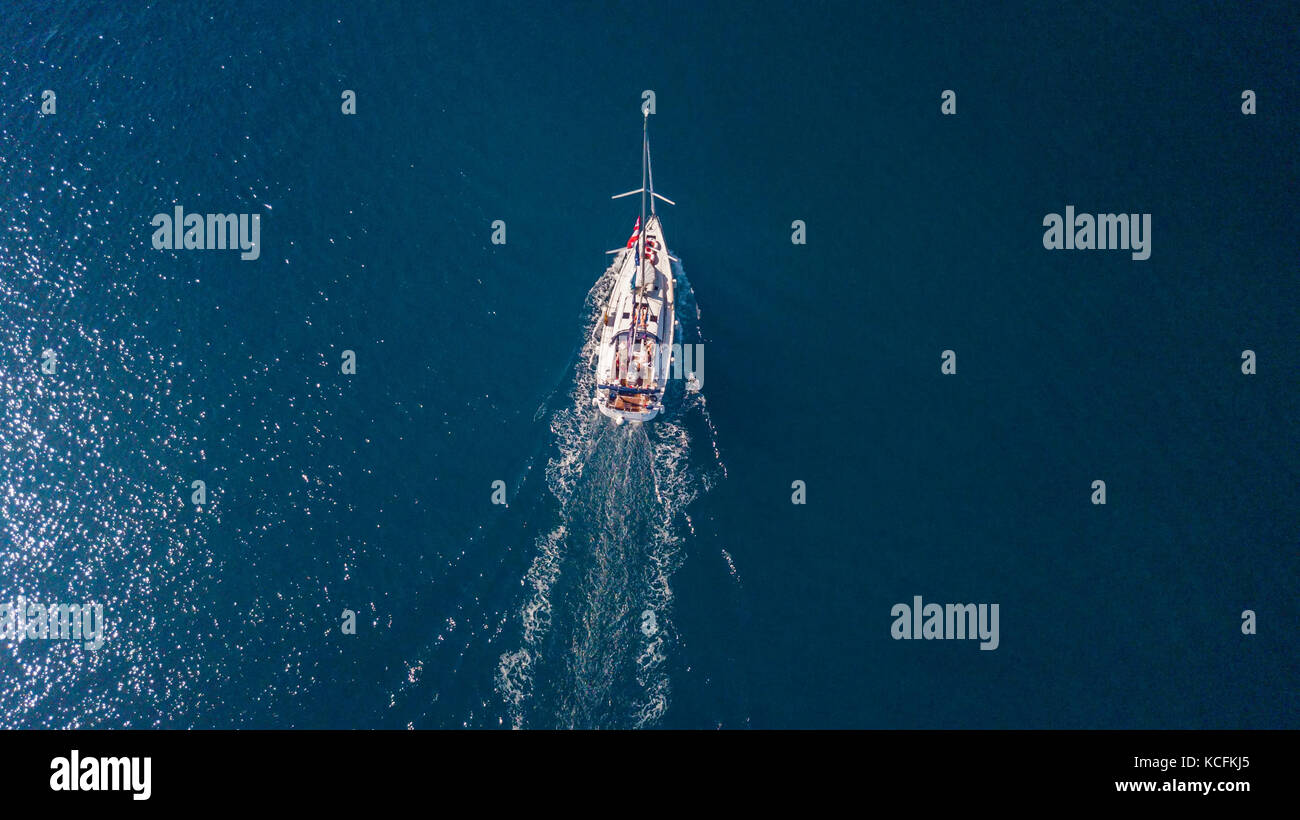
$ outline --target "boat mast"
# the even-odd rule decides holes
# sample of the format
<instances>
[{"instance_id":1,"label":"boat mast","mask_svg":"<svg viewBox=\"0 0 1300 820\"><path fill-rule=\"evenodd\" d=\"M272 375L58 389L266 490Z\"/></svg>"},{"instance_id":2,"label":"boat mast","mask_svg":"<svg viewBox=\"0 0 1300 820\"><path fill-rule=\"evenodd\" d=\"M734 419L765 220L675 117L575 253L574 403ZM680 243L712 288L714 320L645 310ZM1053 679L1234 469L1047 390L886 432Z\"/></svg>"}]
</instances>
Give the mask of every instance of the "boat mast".
<instances>
[{"instance_id":1,"label":"boat mast","mask_svg":"<svg viewBox=\"0 0 1300 820\"><path fill-rule=\"evenodd\" d=\"M649 112L643 112L643 168L641 212L643 219L645 214L647 193L648 157L648 120ZM653 201L650 206L653 210Z\"/></svg>"},{"instance_id":2,"label":"boat mast","mask_svg":"<svg viewBox=\"0 0 1300 820\"><path fill-rule=\"evenodd\" d=\"M644 295L645 267L646 263L645 240L648 226L646 220L647 183L648 173L648 111L643 111L643 136L640 229L637 246L637 271L629 283L635 294L633 300L628 337L627 360L627 370L630 371L634 347L636 342L638 315L641 299ZM653 210L653 201L651 197L651 207ZM637 287L639 279L641 287Z\"/></svg>"},{"instance_id":3,"label":"boat mast","mask_svg":"<svg viewBox=\"0 0 1300 820\"><path fill-rule=\"evenodd\" d=\"M641 229L638 240L638 274L643 274L645 261L644 246L647 225L646 220L647 183L648 171L648 110L643 115L642 181L641 190L641 200L640 219ZM651 207L653 213L653 198L651 198ZM640 275L633 280L643 277Z\"/></svg>"},{"instance_id":4,"label":"boat mast","mask_svg":"<svg viewBox=\"0 0 1300 820\"><path fill-rule=\"evenodd\" d=\"M644 142L645 164L648 181L648 188L650 209L653 216L656 213L654 201L655 197L653 185L653 174L648 143L648 133L644 137Z\"/></svg>"},{"instance_id":5,"label":"boat mast","mask_svg":"<svg viewBox=\"0 0 1300 820\"><path fill-rule=\"evenodd\" d=\"M646 205L648 201L650 217L656 218L655 198L671 205L677 204L654 191L648 135L648 119L650 111L643 109L642 176L642 184L640 188L614 195L610 199L618 199L640 193L641 199L639 226L634 243L629 247L634 251L633 274L629 279L629 293L631 297L631 321L627 329L626 372L630 371L633 349L638 340L643 341L648 334L649 308L648 294L658 279L658 269L652 265L648 275L646 253L648 226ZM617 351L617 340L620 333L616 333L613 337L615 341L614 360L614 374L618 372L622 360ZM642 331L638 326L639 315L643 310L647 328ZM649 381L653 383L658 381L652 364L649 373ZM626 264L625 249L620 248L607 253L623 253L622 264ZM659 243L656 250L664 253L671 260L666 247ZM632 392L642 393L652 391L639 389Z\"/></svg>"}]
</instances>

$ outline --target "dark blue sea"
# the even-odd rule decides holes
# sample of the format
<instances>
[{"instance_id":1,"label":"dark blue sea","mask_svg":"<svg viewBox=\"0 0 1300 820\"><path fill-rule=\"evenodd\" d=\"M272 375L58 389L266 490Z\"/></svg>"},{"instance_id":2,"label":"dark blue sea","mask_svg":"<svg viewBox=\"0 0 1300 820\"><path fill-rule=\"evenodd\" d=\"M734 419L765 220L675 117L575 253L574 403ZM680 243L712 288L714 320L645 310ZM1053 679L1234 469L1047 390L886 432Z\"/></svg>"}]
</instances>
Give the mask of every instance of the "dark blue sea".
<instances>
[{"instance_id":1,"label":"dark blue sea","mask_svg":"<svg viewBox=\"0 0 1300 820\"><path fill-rule=\"evenodd\" d=\"M7 2L0 31L0 600L103 605L103 646L17 635L0 641L0 726L13 727L1300 728L1300 463L1297 14L1293 4L657 3L62 3ZM639 186L642 93L649 89L655 188L678 204L658 207L676 263L681 341L702 346L701 391L670 388L668 414L646 425L616 427L591 407L590 337L609 285L607 250L624 246L640 207L609 196ZM1073 206L1081 212L1151 214L1150 259L1119 251L1045 250L1043 218ZM912 601L999 604L1001 637L991 652L972 640L894 640L891 609ZM259 259L230 250L154 249L152 218L174 210L260 216ZM941 114L942 91L956 92L956 115ZM942 351L955 352L956 374L941 373Z\"/></svg>"}]
</instances>

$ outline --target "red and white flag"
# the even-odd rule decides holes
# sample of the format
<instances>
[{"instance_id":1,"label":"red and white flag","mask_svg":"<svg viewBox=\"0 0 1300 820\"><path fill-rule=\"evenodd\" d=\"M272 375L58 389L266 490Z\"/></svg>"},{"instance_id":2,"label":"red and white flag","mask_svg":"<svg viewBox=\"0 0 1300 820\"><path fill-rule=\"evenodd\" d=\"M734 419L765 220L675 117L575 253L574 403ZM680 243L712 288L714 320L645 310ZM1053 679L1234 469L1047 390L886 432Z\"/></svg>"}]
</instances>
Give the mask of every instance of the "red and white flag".
<instances>
[{"instance_id":1,"label":"red and white flag","mask_svg":"<svg viewBox=\"0 0 1300 820\"><path fill-rule=\"evenodd\" d=\"M640 233L641 221L638 215L633 233L627 242L626 248L632 248L638 239Z\"/></svg>"}]
</instances>

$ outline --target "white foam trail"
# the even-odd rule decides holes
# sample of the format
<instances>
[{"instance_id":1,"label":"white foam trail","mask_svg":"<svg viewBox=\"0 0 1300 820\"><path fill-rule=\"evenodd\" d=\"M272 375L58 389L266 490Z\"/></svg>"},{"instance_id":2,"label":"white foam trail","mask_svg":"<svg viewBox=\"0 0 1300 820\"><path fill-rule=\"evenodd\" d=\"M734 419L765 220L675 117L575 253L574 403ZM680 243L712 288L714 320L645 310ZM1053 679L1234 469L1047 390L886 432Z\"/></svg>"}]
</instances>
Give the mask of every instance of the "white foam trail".
<instances>
[{"instance_id":1,"label":"white foam trail","mask_svg":"<svg viewBox=\"0 0 1300 820\"><path fill-rule=\"evenodd\" d=\"M516 729L543 706L536 702L539 672L556 679L553 713L545 708L538 718L562 726L620 725L649 726L660 720L669 707L670 684L665 665L676 638L671 619L673 598L671 578L680 565L686 536L695 532L685 508L717 479L713 470L690 469L691 437L683 420L694 413L705 421L717 474L726 475L702 394L670 389L671 402L664 415L648 425L615 426L590 406L595 384L590 361L597 347L593 334L621 259L621 253L588 295L583 347L577 358L568 401L549 421L555 450L546 467L547 488L558 503L558 524L535 539L535 557L522 582L526 592L520 611L521 648L501 654L495 681ZM699 312L678 264L679 316L685 315L694 332ZM643 612L652 612L655 628L648 635L641 631ZM733 579L737 577L734 564L723 550ZM687 338L678 327L677 338Z\"/></svg>"}]
</instances>

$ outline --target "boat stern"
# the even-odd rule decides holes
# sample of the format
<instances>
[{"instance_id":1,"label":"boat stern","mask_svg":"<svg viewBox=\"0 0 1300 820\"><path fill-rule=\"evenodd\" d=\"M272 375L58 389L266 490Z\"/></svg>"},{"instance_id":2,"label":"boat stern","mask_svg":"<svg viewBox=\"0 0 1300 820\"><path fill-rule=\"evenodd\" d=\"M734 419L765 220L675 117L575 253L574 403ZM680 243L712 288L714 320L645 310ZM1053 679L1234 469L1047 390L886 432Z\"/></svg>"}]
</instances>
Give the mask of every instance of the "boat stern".
<instances>
[{"instance_id":1,"label":"boat stern","mask_svg":"<svg viewBox=\"0 0 1300 820\"><path fill-rule=\"evenodd\" d=\"M602 414L614 420L617 425L627 422L648 422L659 415L662 409L661 396L644 393L634 393L621 389L601 388L592 400Z\"/></svg>"}]
</instances>

